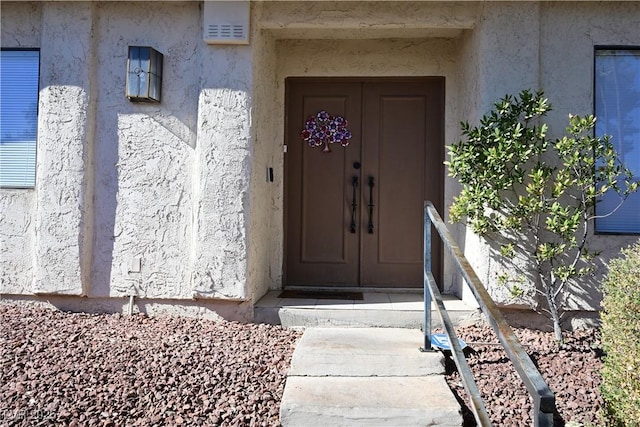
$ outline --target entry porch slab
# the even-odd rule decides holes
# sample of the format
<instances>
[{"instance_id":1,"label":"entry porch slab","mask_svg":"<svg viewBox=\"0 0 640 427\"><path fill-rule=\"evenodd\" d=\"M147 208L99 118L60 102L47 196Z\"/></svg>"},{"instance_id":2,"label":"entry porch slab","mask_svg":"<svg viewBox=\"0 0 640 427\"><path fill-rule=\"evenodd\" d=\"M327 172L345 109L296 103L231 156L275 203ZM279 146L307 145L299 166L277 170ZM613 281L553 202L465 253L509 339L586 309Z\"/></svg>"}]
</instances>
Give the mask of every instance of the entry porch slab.
<instances>
[{"instance_id":1,"label":"entry porch slab","mask_svg":"<svg viewBox=\"0 0 640 427\"><path fill-rule=\"evenodd\" d=\"M299 328L322 327L360 327L421 329L424 323L424 306L423 293L415 291L409 292L399 292L363 291L361 300L304 298L280 298L281 291L270 291L254 305L254 321L258 323L280 324L287 327ZM443 295L444 303L454 324L459 325L467 322L474 323L478 318L478 310L454 296ZM434 310L431 318L433 327L442 326L439 317Z\"/></svg>"}]
</instances>

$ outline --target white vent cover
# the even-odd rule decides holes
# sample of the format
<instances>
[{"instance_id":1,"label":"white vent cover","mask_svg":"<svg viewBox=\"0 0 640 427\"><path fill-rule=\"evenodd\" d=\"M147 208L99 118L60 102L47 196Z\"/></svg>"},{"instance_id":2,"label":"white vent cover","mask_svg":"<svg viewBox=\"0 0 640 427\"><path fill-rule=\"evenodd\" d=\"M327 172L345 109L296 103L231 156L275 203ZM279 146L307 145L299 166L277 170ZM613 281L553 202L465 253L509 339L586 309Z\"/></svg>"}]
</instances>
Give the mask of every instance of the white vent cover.
<instances>
[{"instance_id":1,"label":"white vent cover","mask_svg":"<svg viewBox=\"0 0 640 427\"><path fill-rule=\"evenodd\" d=\"M206 43L211 44L249 44L249 27L250 15L249 0L232 0L228 1L218 0L205 0L203 11L203 38Z\"/></svg>"}]
</instances>

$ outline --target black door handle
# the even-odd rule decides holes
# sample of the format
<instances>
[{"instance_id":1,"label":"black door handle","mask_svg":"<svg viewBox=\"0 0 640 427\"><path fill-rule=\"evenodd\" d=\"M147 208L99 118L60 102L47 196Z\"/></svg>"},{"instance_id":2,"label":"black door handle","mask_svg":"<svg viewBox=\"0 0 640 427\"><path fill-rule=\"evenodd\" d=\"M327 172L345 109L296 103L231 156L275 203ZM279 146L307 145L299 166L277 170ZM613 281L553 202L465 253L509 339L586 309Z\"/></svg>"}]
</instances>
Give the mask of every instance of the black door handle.
<instances>
[{"instance_id":1,"label":"black door handle","mask_svg":"<svg viewBox=\"0 0 640 427\"><path fill-rule=\"evenodd\" d=\"M353 175L352 180L352 202L351 206L352 208L351 214L350 233L356 233L356 221L357 201L356 197L357 195L358 177Z\"/></svg>"},{"instance_id":2,"label":"black door handle","mask_svg":"<svg viewBox=\"0 0 640 427\"><path fill-rule=\"evenodd\" d=\"M373 222L373 211L374 205L373 200L373 196L374 178L370 176L368 181L369 189L369 201L368 208L369 217L368 228L368 232L369 234L373 234L374 227Z\"/></svg>"}]
</instances>

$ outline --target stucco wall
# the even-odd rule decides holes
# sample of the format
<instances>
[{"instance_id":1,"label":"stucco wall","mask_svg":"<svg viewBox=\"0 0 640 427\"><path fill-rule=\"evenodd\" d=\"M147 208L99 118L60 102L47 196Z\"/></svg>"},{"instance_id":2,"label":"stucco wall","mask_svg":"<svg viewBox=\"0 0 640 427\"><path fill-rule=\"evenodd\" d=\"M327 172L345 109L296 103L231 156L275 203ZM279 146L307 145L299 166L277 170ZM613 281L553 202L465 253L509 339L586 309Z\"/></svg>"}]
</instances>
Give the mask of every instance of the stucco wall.
<instances>
[{"instance_id":1,"label":"stucco wall","mask_svg":"<svg viewBox=\"0 0 640 427\"><path fill-rule=\"evenodd\" d=\"M2 227L0 234L0 258L1 262L0 275L0 293L17 294L30 294L33 278L33 257L34 233L33 214L35 205L33 192L20 190L2 190L0 198L0 223Z\"/></svg>"},{"instance_id":2,"label":"stucco wall","mask_svg":"<svg viewBox=\"0 0 640 427\"><path fill-rule=\"evenodd\" d=\"M495 101L507 94L516 94L521 90L527 88L535 89L539 87L539 72L540 64L538 47L539 43L540 22L539 3L531 2L510 3L506 2L482 3L477 10L478 14L476 24L473 30L466 31L462 38L458 67L460 73L461 95L458 100L461 113L456 122L467 121L472 124L477 124L482 115L489 111ZM489 247L477 236L458 223L452 226L458 242L481 280L488 286L490 293L496 300L506 304L523 306L536 304L534 291L530 288L524 298L514 299L507 288L496 283L496 279L501 267L491 259ZM466 286L460 281L453 286L457 293L468 303L474 303L474 298ZM450 178L445 184L453 198L460 190L458 182ZM447 140L448 144L455 142L460 136L457 128L453 138Z\"/></svg>"},{"instance_id":3,"label":"stucco wall","mask_svg":"<svg viewBox=\"0 0 640 427\"><path fill-rule=\"evenodd\" d=\"M550 126L549 136L553 138L563 135L569 114L593 114L593 73L594 47L599 45L640 46L640 2L563 2L517 3L495 2L480 5L476 27L462 35L461 67L461 119L477 123L480 117L490 109L492 103L508 93L516 94L523 89L542 89L553 105L553 110L545 120ZM606 262L619 254L619 249L638 239L633 236L591 235L592 248L602 252L597 261L597 271L595 277L587 278L577 285L568 301L568 309L593 310L599 307L600 297L599 282L606 269ZM478 238L458 225L454 228L467 255L482 279L490 288L493 296L506 303L535 303L532 292L524 301L510 298L507 290L498 284L496 278L501 266L488 256L489 250ZM464 298L470 300L470 296L462 287ZM447 185L457 186L455 182L449 181Z\"/></svg>"},{"instance_id":4,"label":"stucco wall","mask_svg":"<svg viewBox=\"0 0 640 427\"><path fill-rule=\"evenodd\" d=\"M1 294L61 294L101 298L133 295L152 300L215 298L242 301L250 298L246 270L251 144L252 50L251 46L209 46L203 42L201 6L200 2L154 2L150 9L148 2L2 2L2 47L37 47L41 49L41 81L39 119L37 182L36 190L0 190L3 221L0 230ZM130 45L151 46L164 54L162 103L157 104L131 103L124 94L127 52Z\"/></svg>"},{"instance_id":5,"label":"stucco wall","mask_svg":"<svg viewBox=\"0 0 640 427\"><path fill-rule=\"evenodd\" d=\"M477 121L500 96L527 88L543 88L555 107L549 118L552 134L563 131L567 114L593 112L593 45L640 45L640 2L395 2L321 1L251 2L251 43L247 45L207 45L202 40L202 2L107 2L1 2L1 47L41 47L41 82L38 145L37 186L35 190L0 190L0 294L85 295L99 301L131 294L151 300L184 301L184 308L209 304L198 299L254 302L267 290L282 287L284 219L284 85L288 76L442 76L446 77L445 144L458 140L460 120ZM133 104L124 97L127 46L150 45L164 54L163 101L159 104ZM459 224L453 230L482 278L491 285L495 272L484 245ZM596 245L607 259L635 238L595 236ZM445 264L445 290L470 298L448 260ZM589 283L576 307L597 307L597 282ZM448 205L460 189L454 179L445 178L445 200ZM250 306L233 304L222 311L244 310L250 316ZM274 183L267 180L267 168L273 168Z\"/></svg>"},{"instance_id":6,"label":"stucco wall","mask_svg":"<svg viewBox=\"0 0 640 427\"><path fill-rule=\"evenodd\" d=\"M32 291L36 293L75 295L86 295L88 286L87 279L91 264L92 244L90 224L92 198L90 156L93 119L90 97L94 65L92 51L94 46L92 40L93 8L90 4L48 3L42 6L40 77L40 93L38 119L38 148L35 223L34 276Z\"/></svg>"},{"instance_id":7,"label":"stucco wall","mask_svg":"<svg viewBox=\"0 0 640 427\"><path fill-rule=\"evenodd\" d=\"M89 295L98 297L132 295L154 298L190 298L191 294L193 188L197 127L197 101L200 83L200 14L197 5L155 3L153 9L144 4L115 2L95 5L94 37L97 47L94 80L98 84L96 102L95 161L94 265ZM162 100L161 104L131 103L124 97L127 54L129 45L150 46L164 54Z\"/></svg>"},{"instance_id":8,"label":"stucco wall","mask_svg":"<svg viewBox=\"0 0 640 427\"><path fill-rule=\"evenodd\" d=\"M263 18L263 5L255 2L252 6L251 41L253 48L253 58L252 67L254 92L252 102L252 131L253 139L251 153L252 175L251 173L250 204L252 213L249 219L248 258L248 276L247 281L254 303L270 289L278 289L281 285L281 258L272 255L282 251L282 240L281 227L282 219L273 214L282 204L281 181L284 172L277 167L275 160L281 156L282 144L278 139L280 123L275 119L282 115L278 105L273 102L277 87L276 68L275 41L272 35L261 30L258 24ZM273 181L270 180L269 170L273 171Z\"/></svg>"},{"instance_id":9,"label":"stucco wall","mask_svg":"<svg viewBox=\"0 0 640 427\"><path fill-rule=\"evenodd\" d=\"M0 293L10 293L15 294L30 293L33 280L33 255L35 228L34 218L36 194L34 190L19 190L1 189L0 194ZM0 39L2 47L20 47L31 48L40 46L40 32L41 10L37 5L26 3L9 7L1 4L0 23Z\"/></svg>"},{"instance_id":10,"label":"stucco wall","mask_svg":"<svg viewBox=\"0 0 640 427\"><path fill-rule=\"evenodd\" d=\"M203 85L199 97L198 136L196 175L197 188L195 211L195 263L193 273L194 294L198 296L243 299L247 297L247 241L248 217L250 213L249 187L251 172L251 117L251 54L250 47L213 47L212 51L216 53L203 62L203 69L212 70L203 77Z\"/></svg>"},{"instance_id":11,"label":"stucco wall","mask_svg":"<svg viewBox=\"0 0 640 427\"><path fill-rule=\"evenodd\" d=\"M553 114L549 116L550 134L560 136L568 124L568 114L594 114L594 46L640 46L640 2L633 2L601 2L588 4L555 2L550 4L543 3L541 7L541 38L540 42L541 78L541 85L554 108ZM592 249L602 252L597 260L597 273L591 280L585 280L574 287L574 291L567 301L569 307L576 310L589 309L599 306L601 298L600 285L601 276L606 272L606 264L611 258L619 256L620 249L638 240L638 236L592 235L591 240Z\"/></svg>"}]
</instances>

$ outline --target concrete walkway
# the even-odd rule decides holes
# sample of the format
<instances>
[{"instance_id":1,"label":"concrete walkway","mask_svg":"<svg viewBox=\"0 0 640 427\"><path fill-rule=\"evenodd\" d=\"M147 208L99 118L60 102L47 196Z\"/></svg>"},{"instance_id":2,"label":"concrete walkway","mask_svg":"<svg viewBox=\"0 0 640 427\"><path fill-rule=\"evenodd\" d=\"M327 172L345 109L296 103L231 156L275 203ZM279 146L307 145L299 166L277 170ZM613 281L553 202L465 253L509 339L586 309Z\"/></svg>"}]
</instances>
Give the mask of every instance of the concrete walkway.
<instances>
[{"instance_id":1,"label":"concrete walkway","mask_svg":"<svg viewBox=\"0 0 640 427\"><path fill-rule=\"evenodd\" d=\"M462 426L462 418L459 405L444 379L444 358L440 352L424 353L418 351L423 342L422 332L415 329L393 328L334 328L307 328L294 353L281 405L280 414L282 426L323 426Z\"/></svg>"}]
</instances>

